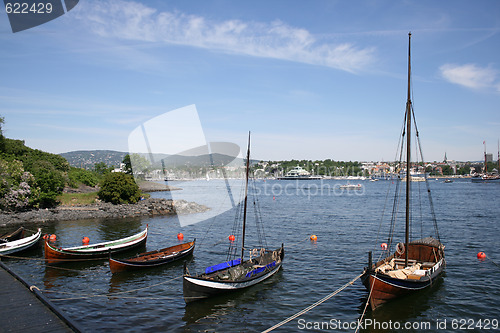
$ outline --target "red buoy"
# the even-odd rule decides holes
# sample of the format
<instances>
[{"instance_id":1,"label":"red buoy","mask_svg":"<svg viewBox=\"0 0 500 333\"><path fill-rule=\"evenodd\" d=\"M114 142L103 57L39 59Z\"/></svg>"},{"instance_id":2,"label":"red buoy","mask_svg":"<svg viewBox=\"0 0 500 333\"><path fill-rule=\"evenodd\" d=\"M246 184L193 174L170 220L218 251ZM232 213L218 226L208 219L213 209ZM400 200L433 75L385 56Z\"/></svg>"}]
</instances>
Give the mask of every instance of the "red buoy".
<instances>
[{"instance_id":1,"label":"red buoy","mask_svg":"<svg viewBox=\"0 0 500 333\"><path fill-rule=\"evenodd\" d=\"M235 236L234 235L230 235L228 238L230 242L234 242L235 240Z\"/></svg>"},{"instance_id":2,"label":"red buoy","mask_svg":"<svg viewBox=\"0 0 500 333\"><path fill-rule=\"evenodd\" d=\"M177 235L177 239L179 240L183 240L184 236L182 233L178 233Z\"/></svg>"},{"instance_id":3,"label":"red buoy","mask_svg":"<svg viewBox=\"0 0 500 333\"><path fill-rule=\"evenodd\" d=\"M44 240L48 240L50 236L50 234L45 234L43 237Z\"/></svg>"},{"instance_id":4,"label":"red buoy","mask_svg":"<svg viewBox=\"0 0 500 333\"><path fill-rule=\"evenodd\" d=\"M89 238L85 236L84 238L83 236L82 243L84 245L85 245L89 244L90 240Z\"/></svg>"},{"instance_id":5,"label":"red buoy","mask_svg":"<svg viewBox=\"0 0 500 333\"><path fill-rule=\"evenodd\" d=\"M49 237L49 240L53 242L56 241L57 237L55 234L51 234Z\"/></svg>"},{"instance_id":6,"label":"red buoy","mask_svg":"<svg viewBox=\"0 0 500 333\"><path fill-rule=\"evenodd\" d=\"M311 235L310 238L311 241L316 242L317 240L317 236L315 235Z\"/></svg>"},{"instance_id":7,"label":"red buoy","mask_svg":"<svg viewBox=\"0 0 500 333\"><path fill-rule=\"evenodd\" d=\"M480 260L485 260L486 258L486 254L484 252L480 252L477 254L477 258Z\"/></svg>"},{"instance_id":8,"label":"red buoy","mask_svg":"<svg viewBox=\"0 0 500 333\"><path fill-rule=\"evenodd\" d=\"M388 246L387 243L382 243L381 246L382 250L387 250Z\"/></svg>"}]
</instances>

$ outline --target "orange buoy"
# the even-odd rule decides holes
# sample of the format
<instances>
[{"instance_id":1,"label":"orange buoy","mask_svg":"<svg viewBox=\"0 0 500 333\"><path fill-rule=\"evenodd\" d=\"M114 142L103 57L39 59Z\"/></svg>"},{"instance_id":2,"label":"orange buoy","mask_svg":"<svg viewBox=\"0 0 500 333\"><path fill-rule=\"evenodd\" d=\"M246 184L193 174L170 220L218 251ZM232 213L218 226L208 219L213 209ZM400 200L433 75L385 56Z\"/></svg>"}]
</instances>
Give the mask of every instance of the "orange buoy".
<instances>
[{"instance_id":1,"label":"orange buoy","mask_svg":"<svg viewBox=\"0 0 500 333\"><path fill-rule=\"evenodd\" d=\"M45 234L43 237L44 240L48 240L50 236L50 234Z\"/></svg>"},{"instance_id":2,"label":"orange buoy","mask_svg":"<svg viewBox=\"0 0 500 333\"><path fill-rule=\"evenodd\" d=\"M480 252L477 254L477 258L480 260L482 260L486 259L486 254L484 252Z\"/></svg>"},{"instance_id":3,"label":"orange buoy","mask_svg":"<svg viewBox=\"0 0 500 333\"><path fill-rule=\"evenodd\" d=\"M317 236L315 235L311 235L310 238L310 240L315 242L316 240L317 242Z\"/></svg>"},{"instance_id":4,"label":"orange buoy","mask_svg":"<svg viewBox=\"0 0 500 333\"><path fill-rule=\"evenodd\" d=\"M228 238L230 242L234 242L235 240L235 236L234 235L230 235Z\"/></svg>"},{"instance_id":5,"label":"orange buoy","mask_svg":"<svg viewBox=\"0 0 500 333\"><path fill-rule=\"evenodd\" d=\"M51 234L49 237L49 240L53 242L56 241L57 237L55 234Z\"/></svg>"},{"instance_id":6,"label":"orange buoy","mask_svg":"<svg viewBox=\"0 0 500 333\"><path fill-rule=\"evenodd\" d=\"M382 250L387 250L388 246L387 243L382 243L381 246Z\"/></svg>"},{"instance_id":7,"label":"orange buoy","mask_svg":"<svg viewBox=\"0 0 500 333\"><path fill-rule=\"evenodd\" d=\"M183 240L184 236L182 233L178 233L177 235L177 239L179 240Z\"/></svg>"},{"instance_id":8,"label":"orange buoy","mask_svg":"<svg viewBox=\"0 0 500 333\"><path fill-rule=\"evenodd\" d=\"M89 238L85 236L84 238L83 236L82 243L82 244L87 245L85 244L89 244L90 240Z\"/></svg>"}]
</instances>

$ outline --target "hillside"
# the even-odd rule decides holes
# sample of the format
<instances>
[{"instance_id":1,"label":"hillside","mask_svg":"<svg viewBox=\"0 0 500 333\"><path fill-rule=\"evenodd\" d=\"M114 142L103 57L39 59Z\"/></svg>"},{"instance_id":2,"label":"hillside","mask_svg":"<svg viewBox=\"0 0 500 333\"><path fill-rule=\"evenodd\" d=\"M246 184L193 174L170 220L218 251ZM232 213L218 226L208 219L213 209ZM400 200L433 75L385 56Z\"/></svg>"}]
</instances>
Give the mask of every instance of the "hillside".
<instances>
[{"instance_id":1,"label":"hillside","mask_svg":"<svg viewBox=\"0 0 500 333\"><path fill-rule=\"evenodd\" d=\"M128 153L123 152L108 150L90 150L86 151L74 151L58 154L65 158L71 166L86 169L93 169L95 164L102 162L109 166L119 167L124 157Z\"/></svg>"}]
</instances>

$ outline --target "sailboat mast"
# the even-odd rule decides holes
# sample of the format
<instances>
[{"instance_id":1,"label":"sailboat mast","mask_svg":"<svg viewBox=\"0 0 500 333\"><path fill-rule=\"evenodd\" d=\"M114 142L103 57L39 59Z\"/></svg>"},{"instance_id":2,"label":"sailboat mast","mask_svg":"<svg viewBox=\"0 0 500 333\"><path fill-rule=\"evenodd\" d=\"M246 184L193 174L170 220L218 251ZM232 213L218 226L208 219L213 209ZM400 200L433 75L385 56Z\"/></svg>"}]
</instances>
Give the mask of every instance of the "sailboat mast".
<instances>
[{"instance_id":1,"label":"sailboat mast","mask_svg":"<svg viewBox=\"0 0 500 333\"><path fill-rule=\"evenodd\" d=\"M407 145L406 150L406 189L406 217L405 240L405 267L409 266L408 265L408 254L409 236L410 214L410 191L411 177L410 173L411 165L410 167L411 155L411 120L412 116L411 114L412 110L411 103L411 90L410 86L411 82L411 31L409 34L408 63L408 85L406 109L406 116L407 120L406 129L407 140L406 141Z\"/></svg>"},{"instance_id":2,"label":"sailboat mast","mask_svg":"<svg viewBox=\"0 0 500 333\"><path fill-rule=\"evenodd\" d=\"M250 133L249 131L248 141L248 145L246 161L246 180L245 187L244 202L243 223L242 237L241 254L241 262L243 262L244 253L245 231L246 226L247 204L248 190L249 172L250 150Z\"/></svg>"}]
</instances>

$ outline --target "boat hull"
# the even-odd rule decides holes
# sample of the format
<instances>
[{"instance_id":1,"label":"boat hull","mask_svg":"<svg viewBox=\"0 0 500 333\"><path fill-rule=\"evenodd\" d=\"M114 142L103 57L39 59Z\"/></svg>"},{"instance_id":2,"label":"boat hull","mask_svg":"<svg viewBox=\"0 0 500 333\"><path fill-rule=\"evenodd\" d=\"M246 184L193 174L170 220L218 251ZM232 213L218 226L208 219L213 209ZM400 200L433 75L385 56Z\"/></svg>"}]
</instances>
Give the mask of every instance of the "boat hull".
<instances>
[{"instance_id":1,"label":"boat hull","mask_svg":"<svg viewBox=\"0 0 500 333\"><path fill-rule=\"evenodd\" d=\"M37 245L41 237L41 230L40 227L34 235L26 237L13 241L0 244L0 255L7 255L16 253L30 249Z\"/></svg>"},{"instance_id":2,"label":"boat hull","mask_svg":"<svg viewBox=\"0 0 500 333\"><path fill-rule=\"evenodd\" d=\"M56 264L60 263L82 261L90 259L106 258L112 253L116 253L129 250L146 244L148 227L144 231L132 236L118 240L91 245L67 248L57 248L50 244L48 240L45 241L45 259L48 264Z\"/></svg>"},{"instance_id":3,"label":"boat hull","mask_svg":"<svg viewBox=\"0 0 500 333\"><path fill-rule=\"evenodd\" d=\"M109 258L109 266L112 273L127 271L144 269L156 267L168 264L192 254L195 247L195 239L194 241L155 251L152 251L140 254L135 257L126 259L117 259Z\"/></svg>"},{"instance_id":4,"label":"boat hull","mask_svg":"<svg viewBox=\"0 0 500 333\"><path fill-rule=\"evenodd\" d=\"M388 301L431 287L439 277L443 274L446 264L444 256L443 248L436 247L420 244L410 244L409 258L419 262L433 262L432 267L426 271L425 276L416 276L411 274L402 278L389 275L376 270L385 264L388 260L384 260L378 263L371 268L366 268L362 277L362 282L369 292L369 300L372 310L374 310ZM394 255L387 259L395 258ZM404 252L400 256L404 258Z\"/></svg>"},{"instance_id":5,"label":"boat hull","mask_svg":"<svg viewBox=\"0 0 500 333\"><path fill-rule=\"evenodd\" d=\"M248 288L261 282L269 278L279 271L281 264L280 262L272 271L267 272L267 273L249 280L239 282L229 281L225 282L219 281L212 281L198 277L188 276L183 276L183 293L185 302L188 303L222 294L244 289Z\"/></svg>"},{"instance_id":6,"label":"boat hull","mask_svg":"<svg viewBox=\"0 0 500 333\"><path fill-rule=\"evenodd\" d=\"M268 257L273 257L273 260L268 260L264 262L260 259L260 264L266 268L256 274L247 273L246 276L240 279L228 280L217 280L215 276L218 272L207 274L203 274L196 276L192 276L188 274L184 274L183 279L183 294L185 302L188 303L227 293L245 289L255 285L269 278L278 272L281 267L284 256L284 248L282 247L269 253ZM228 270L237 269L244 269L252 266L252 261L250 260L221 271L228 273ZM253 259L258 263L260 257Z\"/></svg>"}]
</instances>

